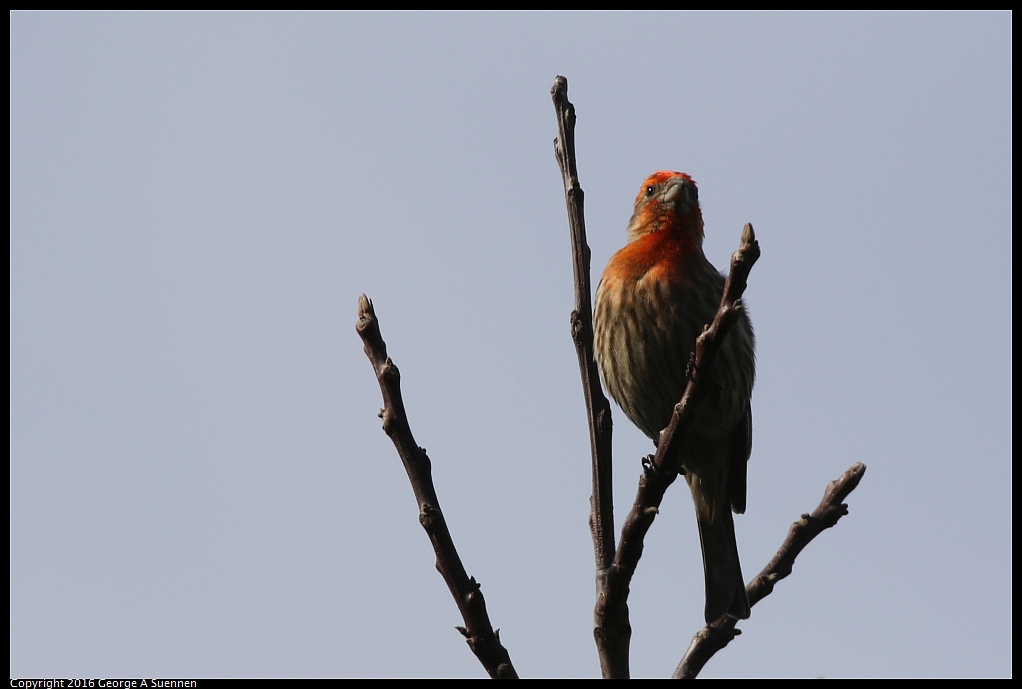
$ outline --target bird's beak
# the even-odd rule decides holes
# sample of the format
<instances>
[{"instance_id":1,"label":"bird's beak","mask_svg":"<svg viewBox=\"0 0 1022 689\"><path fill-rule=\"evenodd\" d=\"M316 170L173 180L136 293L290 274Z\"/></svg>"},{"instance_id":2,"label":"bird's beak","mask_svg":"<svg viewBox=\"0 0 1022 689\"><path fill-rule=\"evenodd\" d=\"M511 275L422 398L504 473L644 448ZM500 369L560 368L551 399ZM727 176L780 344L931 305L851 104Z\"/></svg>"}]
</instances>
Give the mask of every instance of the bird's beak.
<instances>
[{"instance_id":1,"label":"bird's beak","mask_svg":"<svg viewBox=\"0 0 1022 689\"><path fill-rule=\"evenodd\" d=\"M664 192L663 198L665 202L676 205L680 209L686 210L695 204L696 200L694 190L688 181L679 177L675 177L669 181Z\"/></svg>"}]
</instances>

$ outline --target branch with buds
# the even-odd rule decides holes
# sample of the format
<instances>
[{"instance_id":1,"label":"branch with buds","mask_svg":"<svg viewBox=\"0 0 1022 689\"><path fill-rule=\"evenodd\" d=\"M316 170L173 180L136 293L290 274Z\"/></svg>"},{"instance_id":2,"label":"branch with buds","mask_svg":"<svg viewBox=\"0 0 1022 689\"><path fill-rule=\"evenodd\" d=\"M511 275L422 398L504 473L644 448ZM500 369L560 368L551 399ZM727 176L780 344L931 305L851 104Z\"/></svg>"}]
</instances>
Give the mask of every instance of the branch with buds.
<instances>
[{"instance_id":1,"label":"branch with buds","mask_svg":"<svg viewBox=\"0 0 1022 689\"><path fill-rule=\"evenodd\" d=\"M621 589L609 582L618 570L614 565L616 553L614 534L612 472L612 428L610 404L599 382L599 375L594 355L593 316L591 303L590 252L586 238L583 207L584 195L578 180L575 158L574 134L575 116L574 106L567 100L567 79L558 75L551 91L557 117L559 135L554 141L555 155L562 173L570 225L575 287L575 307L571 314L571 331L576 350L582 380L590 431L593 487L589 523L593 540L596 563L597 606L594 612L594 634L605 678L629 676L628 652L631 630L628 619L627 596L613 595Z\"/></svg>"},{"instance_id":2,"label":"branch with buds","mask_svg":"<svg viewBox=\"0 0 1022 689\"><path fill-rule=\"evenodd\" d=\"M554 150L564 181L572 243L576 301L571 320L589 418L593 464L592 528L597 564L597 597L594 615L594 632L604 678L628 678L630 630L627 602L630 583L644 548L644 539L655 518L666 491L679 475L681 454L677 450L688 431L704 388L702 372L712 370L714 358L742 308L741 300L752 267L761 254L751 223L744 226L740 246L733 256L718 312L697 340L688 384L668 426L661 432L655 455L645 459L636 497L622 527L619 547L615 548L613 533L613 507L609 500L611 462L609 405L600 385L593 353L590 263L574 149L575 110L567 97L567 79L558 75L551 90L559 128ZM746 588L751 606L769 594L775 582L788 575L795 557L813 538L847 512L847 506L839 503L859 482L866 466L857 463L838 481L831 483L823 502L812 515L803 515L769 565ZM736 619L726 615L699 631L677 669L675 677L695 677L709 659L739 633Z\"/></svg>"},{"instance_id":3,"label":"branch with buds","mask_svg":"<svg viewBox=\"0 0 1022 689\"><path fill-rule=\"evenodd\" d=\"M411 483L419 509L419 520L432 544L437 557L436 566L447 584L466 624L458 629L491 678L518 678L507 651L500 642L499 633L491 625L480 586L465 570L455 546L439 503L431 475L431 464L425 450L416 444L406 415L400 388L400 372L387 353L386 344L382 337L372 302L364 294L359 297L356 330L363 341L366 354L373 366L383 395L384 407L380 413L384 430L393 442Z\"/></svg>"},{"instance_id":4,"label":"branch with buds","mask_svg":"<svg viewBox=\"0 0 1022 689\"><path fill-rule=\"evenodd\" d=\"M820 503L811 514L804 514L790 527L788 536L769 564L747 585L746 590L750 605L754 605L772 593L777 582L791 574L795 559L812 540L825 530L835 525L840 518L848 513L848 506L842 502L858 485L867 468L863 463L856 463L834 481L830 482ZM727 645L733 638L741 633L736 627L738 620L726 615L697 632L672 678L695 678L712 656Z\"/></svg>"},{"instance_id":5,"label":"branch with buds","mask_svg":"<svg viewBox=\"0 0 1022 689\"><path fill-rule=\"evenodd\" d=\"M742 309L741 300L752 267L761 253L751 225L745 225L739 250L732 257L731 268L716 316L697 339L688 384L667 428L660 435L656 454L645 459L636 499L622 526L619 548L614 539L611 469L611 416L609 402L600 384L594 355L589 250L585 233L582 189L578 181L574 145L575 110L567 98L567 80L558 76L551 91L560 131L554 149L563 177L571 231L575 287L575 307L571 315L571 330L577 352L590 426L593 489L590 522L596 560L597 600L594 613L594 632L604 678L628 678L630 630L627 602L630 583L643 550L644 540L667 489L680 472L680 453L675 450L688 430L705 386L701 372L712 370L713 360ZM378 380L383 397L383 429L392 440L409 478L419 509L419 519L432 544L437 558L436 567L446 581L466 625L458 628L491 678L517 678L517 672L490 621L478 582L467 574L455 547L432 482L430 461L424 449L416 444L403 406L398 369L389 357L371 301L364 294L359 298L357 330ZM848 513L843 501L860 481L866 467L858 463L829 485L823 500L813 513L805 515L791 527L788 537L766 568L745 589L752 606L771 593L777 582L790 574L795 559L811 540ZM695 678L708 660L738 635L737 620L727 615L698 631L673 676Z\"/></svg>"}]
</instances>

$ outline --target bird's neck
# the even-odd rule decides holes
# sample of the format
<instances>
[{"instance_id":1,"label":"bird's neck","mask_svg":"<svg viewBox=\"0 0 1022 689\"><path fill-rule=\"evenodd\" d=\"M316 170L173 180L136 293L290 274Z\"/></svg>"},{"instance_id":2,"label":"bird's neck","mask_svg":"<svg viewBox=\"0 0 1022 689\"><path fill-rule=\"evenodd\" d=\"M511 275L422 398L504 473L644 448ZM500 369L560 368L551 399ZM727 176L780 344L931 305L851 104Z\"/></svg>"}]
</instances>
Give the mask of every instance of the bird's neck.
<instances>
[{"instance_id":1,"label":"bird's neck","mask_svg":"<svg viewBox=\"0 0 1022 689\"><path fill-rule=\"evenodd\" d=\"M639 280L652 273L661 274L665 277L682 277L691 261L700 259L705 261L702 249L702 234L700 225L698 235L693 232L680 232L673 228L649 232L636 236L611 259L620 277L626 276L632 280Z\"/></svg>"},{"instance_id":2,"label":"bird's neck","mask_svg":"<svg viewBox=\"0 0 1022 689\"><path fill-rule=\"evenodd\" d=\"M674 241L683 246L701 250L704 234L702 217L697 207L692 212L681 214L672 209L654 206L636 210L630 221L628 229L629 242L633 242L645 236L658 236L661 241L666 242Z\"/></svg>"}]
</instances>

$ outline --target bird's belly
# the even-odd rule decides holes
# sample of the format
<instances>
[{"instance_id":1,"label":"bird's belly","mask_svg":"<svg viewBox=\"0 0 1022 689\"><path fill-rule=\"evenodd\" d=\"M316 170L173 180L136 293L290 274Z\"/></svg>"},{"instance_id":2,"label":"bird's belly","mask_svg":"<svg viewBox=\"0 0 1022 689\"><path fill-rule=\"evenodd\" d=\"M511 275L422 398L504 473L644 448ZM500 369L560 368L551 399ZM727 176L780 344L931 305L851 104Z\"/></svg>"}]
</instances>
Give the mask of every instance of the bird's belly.
<instances>
[{"instance_id":1,"label":"bird's belly","mask_svg":"<svg viewBox=\"0 0 1022 689\"><path fill-rule=\"evenodd\" d=\"M645 285L641 281L615 289L602 283L597 295L595 317L595 346L601 374L608 391L632 422L654 441L670 421L675 406L680 400L688 381L688 368L696 338L711 321L719 304L720 292L699 297L694 291L673 289L661 282ZM705 397L700 401L693 430L708 439L728 434L744 413L752 382L742 372L751 369L752 349L741 345L751 333L744 313L724 342L711 375L705 379ZM750 361L745 365L739 362L744 358Z\"/></svg>"}]
</instances>

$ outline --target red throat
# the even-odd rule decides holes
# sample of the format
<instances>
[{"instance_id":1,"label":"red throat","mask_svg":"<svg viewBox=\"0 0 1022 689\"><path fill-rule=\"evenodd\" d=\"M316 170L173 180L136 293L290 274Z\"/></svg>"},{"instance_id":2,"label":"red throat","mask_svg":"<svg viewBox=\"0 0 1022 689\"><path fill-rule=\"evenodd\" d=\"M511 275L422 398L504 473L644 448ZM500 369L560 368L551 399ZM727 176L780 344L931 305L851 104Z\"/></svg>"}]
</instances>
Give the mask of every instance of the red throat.
<instances>
[{"instance_id":1,"label":"red throat","mask_svg":"<svg viewBox=\"0 0 1022 689\"><path fill-rule=\"evenodd\" d=\"M703 223L699 206L695 182L686 173L661 171L648 177L643 183L635 202L635 209L628 228L629 242L611 261L627 273L643 275L658 266L665 265L675 275L691 257L702 257ZM667 192L672 181L681 178L687 189L682 192L680 200L677 193L672 200Z\"/></svg>"}]
</instances>

